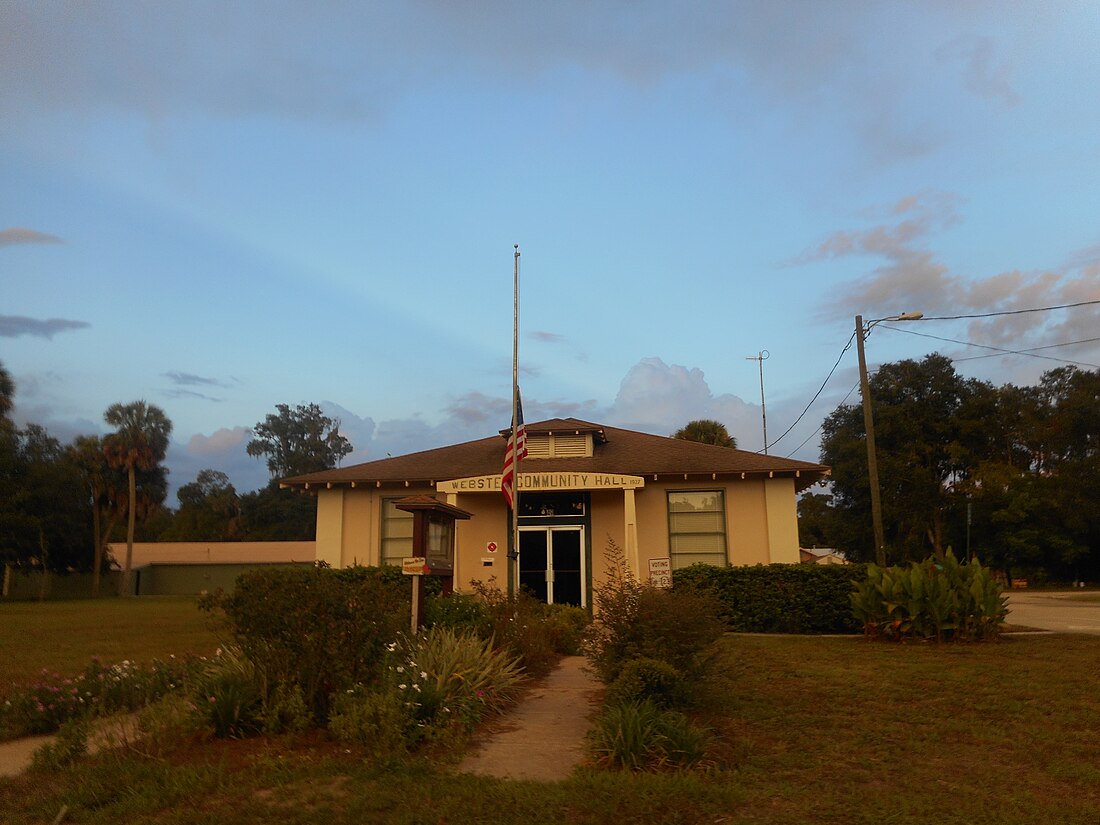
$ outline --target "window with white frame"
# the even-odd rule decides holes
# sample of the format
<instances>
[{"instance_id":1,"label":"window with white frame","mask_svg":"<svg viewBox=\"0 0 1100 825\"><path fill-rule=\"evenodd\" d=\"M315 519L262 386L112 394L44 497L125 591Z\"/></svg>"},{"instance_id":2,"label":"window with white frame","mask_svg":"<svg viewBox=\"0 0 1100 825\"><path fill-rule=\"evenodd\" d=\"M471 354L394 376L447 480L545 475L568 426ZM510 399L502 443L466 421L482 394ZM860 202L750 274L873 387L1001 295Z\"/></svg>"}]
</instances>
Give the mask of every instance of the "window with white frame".
<instances>
[{"instance_id":1,"label":"window with white frame","mask_svg":"<svg viewBox=\"0 0 1100 825\"><path fill-rule=\"evenodd\" d=\"M412 555L413 513L396 508L395 503L400 498L383 498L382 503L381 532L381 564L401 566L402 559Z\"/></svg>"},{"instance_id":2,"label":"window with white frame","mask_svg":"<svg viewBox=\"0 0 1100 825\"><path fill-rule=\"evenodd\" d=\"M668 491L669 544L672 569L680 569L696 563L704 563L723 567L728 565L724 495L723 490L706 490L702 491Z\"/></svg>"}]
</instances>

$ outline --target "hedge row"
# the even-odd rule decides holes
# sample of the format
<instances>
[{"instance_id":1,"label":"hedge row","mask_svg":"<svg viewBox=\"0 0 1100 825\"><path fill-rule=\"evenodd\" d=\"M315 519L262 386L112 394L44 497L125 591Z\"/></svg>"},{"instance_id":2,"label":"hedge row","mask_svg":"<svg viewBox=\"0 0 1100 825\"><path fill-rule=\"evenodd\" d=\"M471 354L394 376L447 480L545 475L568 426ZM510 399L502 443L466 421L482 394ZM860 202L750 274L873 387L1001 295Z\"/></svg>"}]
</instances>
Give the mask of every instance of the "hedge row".
<instances>
[{"instance_id":1,"label":"hedge row","mask_svg":"<svg viewBox=\"0 0 1100 825\"><path fill-rule=\"evenodd\" d=\"M714 594L722 603L722 616L729 630L737 632L816 633L860 633L864 626L853 614L850 597L853 590L853 581L861 581L867 576L864 565L832 565L828 566L779 564L721 568L701 564L673 572L674 587L697 587Z\"/></svg>"}]
</instances>

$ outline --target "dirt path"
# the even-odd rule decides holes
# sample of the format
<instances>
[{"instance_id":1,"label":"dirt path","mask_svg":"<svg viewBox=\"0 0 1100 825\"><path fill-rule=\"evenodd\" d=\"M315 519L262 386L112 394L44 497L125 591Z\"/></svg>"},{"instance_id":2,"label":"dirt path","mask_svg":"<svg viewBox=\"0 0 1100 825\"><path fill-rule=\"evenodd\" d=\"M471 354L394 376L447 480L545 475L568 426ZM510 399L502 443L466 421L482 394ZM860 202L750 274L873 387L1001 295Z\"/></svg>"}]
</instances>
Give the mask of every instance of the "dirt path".
<instances>
[{"instance_id":1,"label":"dirt path","mask_svg":"<svg viewBox=\"0 0 1100 825\"><path fill-rule=\"evenodd\" d=\"M600 683L584 670L585 657L568 657L503 720L502 729L488 739L480 749L466 756L456 769L460 772L510 779L526 779L542 781L559 781L568 777L584 757L584 740L600 689Z\"/></svg>"}]
</instances>

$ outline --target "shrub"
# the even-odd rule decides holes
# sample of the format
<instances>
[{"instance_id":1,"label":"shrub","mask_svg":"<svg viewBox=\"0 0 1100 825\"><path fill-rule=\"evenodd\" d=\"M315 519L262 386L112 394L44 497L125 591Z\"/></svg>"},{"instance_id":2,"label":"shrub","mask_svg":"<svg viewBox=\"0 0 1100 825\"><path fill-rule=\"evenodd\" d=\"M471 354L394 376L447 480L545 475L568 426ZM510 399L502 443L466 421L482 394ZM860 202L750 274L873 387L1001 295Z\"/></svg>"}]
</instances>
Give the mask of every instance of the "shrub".
<instances>
[{"instance_id":1,"label":"shrub","mask_svg":"<svg viewBox=\"0 0 1100 825\"><path fill-rule=\"evenodd\" d=\"M469 630L484 638L491 636L491 622L485 604L477 595L453 593L445 597L441 595L432 597L427 600L425 612L425 624L430 627L445 627L456 631Z\"/></svg>"},{"instance_id":2,"label":"shrub","mask_svg":"<svg viewBox=\"0 0 1100 825\"><path fill-rule=\"evenodd\" d=\"M494 649L490 641L483 640L469 632L457 634L450 629L439 627L407 642L402 663L394 666L393 677L414 709L414 715L419 723L426 726L447 725L454 719L468 725L475 723L487 712L498 712L513 703L523 676L522 668L517 657L511 656L509 651Z\"/></svg>"},{"instance_id":3,"label":"shrub","mask_svg":"<svg viewBox=\"0 0 1100 825\"><path fill-rule=\"evenodd\" d=\"M653 771L671 768L689 769L703 764L710 738L706 731L695 726L681 713L661 708L649 701L631 702L608 704L597 718L589 735L589 751L597 767L621 769L633 771Z\"/></svg>"},{"instance_id":4,"label":"shrub","mask_svg":"<svg viewBox=\"0 0 1100 825\"><path fill-rule=\"evenodd\" d=\"M828 633L858 633L862 626L852 615L849 597L852 578L861 578L865 569L860 565L804 565L778 564L723 568L699 564L673 572L675 588L690 586L713 594L721 604L721 616L729 630L737 632Z\"/></svg>"},{"instance_id":5,"label":"shrub","mask_svg":"<svg viewBox=\"0 0 1100 825\"><path fill-rule=\"evenodd\" d=\"M61 725L56 738L37 749L32 756L31 767L35 770L58 771L71 765L87 754L90 728L87 719L73 719Z\"/></svg>"},{"instance_id":6,"label":"shrub","mask_svg":"<svg viewBox=\"0 0 1100 825\"><path fill-rule=\"evenodd\" d=\"M328 725L329 730L338 740L358 745L366 750L369 756L377 760L397 758L407 752L407 733L412 725L411 710L402 697L393 691L380 689L370 690L360 686L336 697Z\"/></svg>"},{"instance_id":7,"label":"shrub","mask_svg":"<svg viewBox=\"0 0 1100 825\"><path fill-rule=\"evenodd\" d=\"M661 707L673 707L685 704L687 699L687 688L682 674L674 667L666 662L649 658L639 658L627 662L616 679L609 686L605 700L608 705L629 702L649 701Z\"/></svg>"},{"instance_id":8,"label":"shrub","mask_svg":"<svg viewBox=\"0 0 1100 825\"><path fill-rule=\"evenodd\" d=\"M32 685L15 686L0 709L0 740L54 731L69 720L138 709L173 691L181 690L203 666L200 658L177 659L173 656L167 661L154 660L151 664L142 665L126 660L110 666L95 658L80 674L69 678L43 669L40 680Z\"/></svg>"},{"instance_id":9,"label":"shrub","mask_svg":"<svg viewBox=\"0 0 1100 825\"><path fill-rule=\"evenodd\" d=\"M311 713L319 720L326 719L332 694L378 678L386 644L397 638L408 617L407 581L397 582L391 573L375 568L353 568L338 571L316 568L277 568L248 571L238 578L233 594L208 597L202 604L207 609L223 608L231 635L247 659L255 666L262 699L266 705L279 687L298 688Z\"/></svg>"},{"instance_id":10,"label":"shrub","mask_svg":"<svg viewBox=\"0 0 1100 825\"><path fill-rule=\"evenodd\" d=\"M205 719L218 737L238 737L257 732L261 726L263 699L255 670L251 662L243 658L238 650L227 648L211 661L196 687L196 703Z\"/></svg>"},{"instance_id":11,"label":"shrub","mask_svg":"<svg viewBox=\"0 0 1100 825\"><path fill-rule=\"evenodd\" d=\"M529 675L538 676L547 674L561 655L577 652L581 630L588 622L587 613L579 608L545 604L522 592L512 596L501 591L492 579L488 583L472 582L475 597L483 608L488 621L482 632L483 638L491 639L494 647L505 650L518 659L522 667Z\"/></svg>"},{"instance_id":12,"label":"shrub","mask_svg":"<svg viewBox=\"0 0 1100 825\"><path fill-rule=\"evenodd\" d=\"M177 694L171 694L146 707L139 713L137 725L140 738L135 749L144 755L160 759L171 753L181 744L203 731L205 727L205 721L196 704L188 698Z\"/></svg>"},{"instance_id":13,"label":"shrub","mask_svg":"<svg viewBox=\"0 0 1100 825\"><path fill-rule=\"evenodd\" d=\"M893 640L978 641L996 638L1007 614L1007 600L988 570L976 560L966 564L960 563L949 548L942 562L931 557L920 563L913 563L907 568L900 567L882 568L870 563L864 580L852 583L856 589L849 596L854 615L862 622L866 637Z\"/></svg>"},{"instance_id":14,"label":"shrub","mask_svg":"<svg viewBox=\"0 0 1100 825\"><path fill-rule=\"evenodd\" d=\"M688 679L702 677L707 665L707 648L722 635L724 628L719 618L719 604L712 595L702 590L686 587L669 590L640 585L626 565L622 551L613 541L609 541L607 553L607 579L594 590L597 612L586 637L585 652L601 679L608 684L614 682L629 661L639 658L656 659L670 664Z\"/></svg>"}]
</instances>

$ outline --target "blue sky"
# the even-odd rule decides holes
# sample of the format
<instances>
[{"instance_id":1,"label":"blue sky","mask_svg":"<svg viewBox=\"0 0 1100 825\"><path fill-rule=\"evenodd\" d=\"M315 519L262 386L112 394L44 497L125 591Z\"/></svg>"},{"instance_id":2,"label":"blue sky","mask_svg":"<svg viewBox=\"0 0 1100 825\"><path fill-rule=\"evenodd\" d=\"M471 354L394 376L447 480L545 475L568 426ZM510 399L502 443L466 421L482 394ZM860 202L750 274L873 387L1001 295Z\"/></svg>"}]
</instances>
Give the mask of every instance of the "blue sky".
<instances>
[{"instance_id":1,"label":"blue sky","mask_svg":"<svg viewBox=\"0 0 1100 825\"><path fill-rule=\"evenodd\" d=\"M1094 84L1100 75L1100 7L1091 2L564 2L555 3L5 2L0 11L0 357L17 384L15 420L43 423L59 438L106 430L101 414L111 403L142 398L163 408L175 424L169 462L175 487L206 466L228 472L241 491L266 483L266 466L244 453L250 428L281 403L321 403L357 448L347 463L483 437L509 425L513 243L521 247L521 379L527 420L566 415L667 434L692 418L718 418L751 450L762 447L757 352L771 353L764 365L769 441L787 429L817 391L852 334L853 316L978 314L1100 300L1100 116ZM867 343L871 364L939 351L959 359L991 352L922 335L1042 353L958 361L960 373L996 382L1028 383L1060 363L1100 364L1097 342L1053 347L1098 336L1100 312L1094 305L1060 311L877 327ZM816 461L816 428L856 384L854 347L808 414L771 452Z\"/></svg>"}]
</instances>

